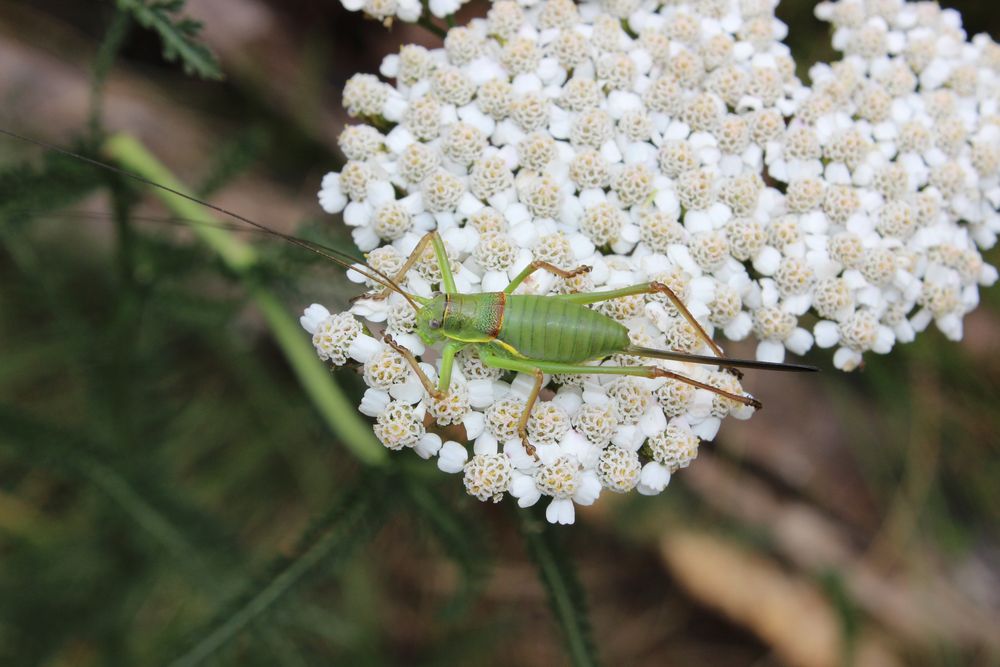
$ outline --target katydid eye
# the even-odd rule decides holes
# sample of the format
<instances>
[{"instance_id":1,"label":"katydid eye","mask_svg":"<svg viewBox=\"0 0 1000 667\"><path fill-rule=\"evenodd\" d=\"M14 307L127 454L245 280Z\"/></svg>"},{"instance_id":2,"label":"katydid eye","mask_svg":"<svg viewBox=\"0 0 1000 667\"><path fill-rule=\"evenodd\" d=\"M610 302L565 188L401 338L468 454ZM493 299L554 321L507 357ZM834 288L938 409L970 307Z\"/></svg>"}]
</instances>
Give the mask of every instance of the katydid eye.
<instances>
[{"instance_id":1,"label":"katydid eye","mask_svg":"<svg viewBox=\"0 0 1000 667\"><path fill-rule=\"evenodd\" d=\"M432 329L439 329L442 325L442 321L438 319L434 319L429 322L429 327Z\"/></svg>"}]
</instances>

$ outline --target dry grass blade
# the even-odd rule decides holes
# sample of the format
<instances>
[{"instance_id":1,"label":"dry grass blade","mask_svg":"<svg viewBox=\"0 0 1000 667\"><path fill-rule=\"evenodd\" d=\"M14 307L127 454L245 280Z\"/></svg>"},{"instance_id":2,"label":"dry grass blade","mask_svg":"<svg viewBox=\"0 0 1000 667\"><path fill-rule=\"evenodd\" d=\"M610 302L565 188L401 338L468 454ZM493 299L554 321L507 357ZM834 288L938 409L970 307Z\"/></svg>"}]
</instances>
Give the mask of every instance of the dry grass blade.
<instances>
[{"instance_id":1,"label":"dry grass blade","mask_svg":"<svg viewBox=\"0 0 1000 667\"><path fill-rule=\"evenodd\" d=\"M722 613L733 621L751 630L771 646L784 662L799 667L834 667L847 663L846 645L836 612L815 585L800 577L785 572L774 562L760 555L754 554L716 537L689 531L675 531L661 542L661 553L669 569L694 598ZM870 636L863 636L854 650L853 664L859 667L889 667L902 664L882 641Z\"/></svg>"},{"instance_id":2,"label":"dry grass blade","mask_svg":"<svg viewBox=\"0 0 1000 667\"><path fill-rule=\"evenodd\" d=\"M853 545L849 535L840 527L815 509L803 503L783 501L762 482L711 456L701 456L696 465L685 471L685 480L706 502L745 525L764 531L780 554L806 572L817 573L833 569L841 573L848 591L859 606L883 625L913 644L929 649L937 642L948 642L969 647L985 647L992 651L1000 651L1000 640L995 630L1000 624L998 612L981 607L950 586L945 576L921 576L918 572L890 575L874 568Z\"/></svg>"}]
</instances>

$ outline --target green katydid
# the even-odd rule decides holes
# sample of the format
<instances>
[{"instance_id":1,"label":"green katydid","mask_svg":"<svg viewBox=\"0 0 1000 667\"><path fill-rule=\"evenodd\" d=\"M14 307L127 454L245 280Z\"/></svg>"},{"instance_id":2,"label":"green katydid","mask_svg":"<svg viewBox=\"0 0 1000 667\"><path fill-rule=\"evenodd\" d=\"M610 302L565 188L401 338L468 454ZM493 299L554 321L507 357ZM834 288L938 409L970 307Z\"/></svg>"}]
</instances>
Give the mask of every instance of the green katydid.
<instances>
[{"instance_id":1,"label":"green katydid","mask_svg":"<svg viewBox=\"0 0 1000 667\"><path fill-rule=\"evenodd\" d=\"M390 276L340 251L284 234L251 219L112 165L0 129L1 133L57 151L197 203L254 228L315 253L358 273L384 289L358 298L384 299L396 291L415 311L416 332L427 345L442 344L439 378L435 386L420 366L414 354L385 334L382 339L408 362L430 396L439 399L449 392L455 356L463 349L474 345L482 362L488 367L534 375L534 383L518 422L518 433L529 455L535 451L527 436L527 422L543 385L545 374L583 375L600 374L673 379L757 409L763 406L750 396L733 393L667 369L652 365L633 366L587 365L617 354L712 365L740 374L738 368L789 371L816 371L812 366L727 358L675 293L666 284L650 282L598 292L545 295L515 294L516 290L534 272L544 270L566 279L591 270L586 266L565 269L543 261L530 262L501 292L462 293L457 290L444 242L436 231L429 232L419 241L395 276ZM614 319L586 306L626 296L658 293L665 296L714 355L648 348L631 344L626 327ZM431 248L441 275L440 292L428 297L412 294L401 288L409 271Z\"/></svg>"},{"instance_id":2,"label":"green katydid","mask_svg":"<svg viewBox=\"0 0 1000 667\"><path fill-rule=\"evenodd\" d=\"M591 270L586 265L567 270L543 261L532 262L516 275L503 291L466 294L457 291L445 245L437 231L425 234L392 281L379 280L385 289L374 298L385 298L394 290L416 305L416 333L429 345L443 343L439 380L436 387L422 370L413 354L386 335L383 339L407 360L431 396L441 399L450 388L453 362L461 349L475 345L481 361L488 367L534 375L534 383L518 422L518 433L529 455L535 450L527 438L527 423L544 382L544 374L588 375L601 374L673 379L759 409L760 402L749 396L736 394L658 366L594 366L586 364L620 353L636 356L715 365L735 372L739 368L791 371L816 371L816 367L727 358L674 292L663 283L649 282L605 291L541 296L514 293L533 272L544 270L566 279ZM627 328L612 318L585 306L625 296L658 293L665 295L716 357L631 345ZM398 285L430 245L441 274L441 292L429 298L405 293Z\"/></svg>"}]
</instances>

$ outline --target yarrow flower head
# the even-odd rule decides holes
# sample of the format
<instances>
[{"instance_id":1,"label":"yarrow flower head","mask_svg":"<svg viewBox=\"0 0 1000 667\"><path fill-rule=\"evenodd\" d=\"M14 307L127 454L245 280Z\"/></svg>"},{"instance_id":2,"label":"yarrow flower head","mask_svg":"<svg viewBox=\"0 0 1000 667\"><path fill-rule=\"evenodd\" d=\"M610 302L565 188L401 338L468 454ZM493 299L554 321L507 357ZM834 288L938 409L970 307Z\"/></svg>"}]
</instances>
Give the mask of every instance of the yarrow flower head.
<instances>
[{"instance_id":1,"label":"yarrow flower head","mask_svg":"<svg viewBox=\"0 0 1000 667\"><path fill-rule=\"evenodd\" d=\"M442 49L407 46L381 63L384 80L358 73L345 86L344 106L360 122L341 133L344 168L325 177L318 199L327 212L341 215L370 266L395 277L428 230L440 233L458 293L500 292L533 261L563 270L531 273L514 294L551 295L610 290L643 283L665 284L688 311L662 289L593 305L594 309L624 326L633 345L707 355L717 352L698 332L756 341L757 359L776 362L817 347L834 349L833 364L848 371L860 365L865 352L886 353L933 322L951 338L961 338L963 317L978 303L978 287L994 283L998 272L979 255L1000 233L1000 47L982 35L968 41L954 12L929 3L908 4L895 0L842 0L820 4L816 15L834 24L833 46L844 54L842 61L812 68L810 87L799 81L772 1L591 2L499 0L485 16L448 31ZM743 397L739 379L712 366L644 358L624 352L587 362L596 366L655 365L658 378L569 373L545 377L533 408L535 376L490 367L469 346L457 357L445 397L427 391L444 369L431 341L416 334L421 316L397 293L385 300L361 299L340 315L312 305L301 319L321 357L337 365L357 362L369 387L359 409L377 419L376 433L388 449L410 448L448 472L463 473L467 492L484 501L509 493L524 507L546 498L549 521L567 524L602 492L658 494L715 434L725 416L748 418L753 408L704 387ZM442 288L438 256L428 247L397 280L405 291L425 301ZM377 282L351 271L348 277L375 287ZM699 385L668 378L680 373Z\"/></svg>"}]
</instances>

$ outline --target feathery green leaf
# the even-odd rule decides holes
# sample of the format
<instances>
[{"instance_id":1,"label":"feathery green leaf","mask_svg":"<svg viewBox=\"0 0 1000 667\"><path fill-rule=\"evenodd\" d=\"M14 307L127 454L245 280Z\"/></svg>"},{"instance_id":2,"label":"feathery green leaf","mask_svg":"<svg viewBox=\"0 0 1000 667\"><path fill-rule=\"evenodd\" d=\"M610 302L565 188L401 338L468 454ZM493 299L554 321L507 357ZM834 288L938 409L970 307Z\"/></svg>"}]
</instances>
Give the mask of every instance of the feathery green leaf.
<instances>
[{"instance_id":1,"label":"feathery green leaf","mask_svg":"<svg viewBox=\"0 0 1000 667\"><path fill-rule=\"evenodd\" d=\"M302 539L294 557L290 559L282 558L271 567L272 575L235 602L221 610L202 636L170 664L174 667L187 667L201 664L227 646L251 626L276 610L284 599L325 565L329 568L342 561L374 536L382 525L390 505L388 501L391 497L382 474L370 473L362 476L354 487L341 494L324 517L311 528Z\"/></svg>"},{"instance_id":2,"label":"feathery green leaf","mask_svg":"<svg viewBox=\"0 0 1000 667\"><path fill-rule=\"evenodd\" d=\"M553 528L536 512L517 510L520 520L520 527L529 555L538 567L539 578L547 592L552 611L563 632L568 652L574 667L595 667L600 664L593 641L584 593L576 575L575 567L564 551L553 533Z\"/></svg>"},{"instance_id":3,"label":"feathery green leaf","mask_svg":"<svg viewBox=\"0 0 1000 667\"><path fill-rule=\"evenodd\" d=\"M486 532L475 517L456 510L452 505L435 493L425 484L413 479L407 479L406 492L412 508L425 520L425 526L439 543L446 556L454 561L459 568L462 576L461 586L444 611L445 617L454 617L466 610L484 584L492 565L491 550Z\"/></svg>"},{"instance_id":4,"label":"feathery green leaf","mask_svg":"<svg viewBox=\"0 0 1000 667\"><path fill-rule=\"evenodd\" d=\"M126 474L97 454L94 447L83 436L63 431L7 406L0 405L0 446L17 452L22 458L42 466L75 473L89 481L110 498L147 533L179 561L202 576L208 571L198 552L185 535L161 508L151 503Z\"/></svg>"},{"instance_id":5,"label":"feathery green leaf","mask_svg":"<svg viewBox=\"0 0 1000 667\"><path fill-rule=\"evenodd\" d=\"M137 22L144 27L156 31L162 40L164 58L172 62L179 61L187 74L197 76L204 79L223 79L223 74L219 64L215 57L207 47L196 40L202 26L201 22L175 15L183 8L184 0L118 0L118 7L131 13Z\"/></svg>"},{"instance_id":6,"label":"feathery green leaf","mask_svg":"<svg viewBox=\"0 0 1000 667\"><path fill-rule=\"evenodd\" d=\"M45 153L39 166L26 163L15 165L0 171L0 219L21 216L36 216L65 207L79 200L97 188L106 184L107 177L76 159L53 153Z\"/></svg>"}]
</instances>

